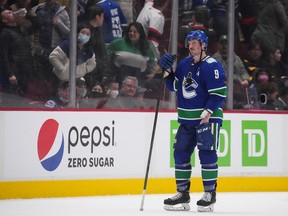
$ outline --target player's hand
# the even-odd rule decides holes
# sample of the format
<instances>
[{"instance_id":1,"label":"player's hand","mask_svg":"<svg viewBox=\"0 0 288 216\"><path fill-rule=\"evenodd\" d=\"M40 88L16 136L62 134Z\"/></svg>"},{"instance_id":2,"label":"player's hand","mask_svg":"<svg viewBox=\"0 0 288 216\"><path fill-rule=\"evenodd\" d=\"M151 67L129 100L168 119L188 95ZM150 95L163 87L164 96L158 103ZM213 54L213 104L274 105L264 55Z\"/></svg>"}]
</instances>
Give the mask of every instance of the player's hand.
<instances>
[{"instance_id":1,"label":"player's hand","mask_svg":"<svg viewBox=\"0 0 288 216\"><path fill-rule=\"evenodd\" d=\"M175 56L172 55L168 53L164 54L161 58L160 57L159 64L161 68L166 70L171 68L173 64L176 60Z\"/></svg>"},{"instance_id":2,"label":"player's hand","mask_svg":"<svg viewBox=\"0 0 288 216\"><path fill-rule=\"evenodd\" d=\"M196 135L197 145L198 149L205 150L211 150L211 148L215 143L215 138L213 134L211 132L211 128L210 123L203 123L196 127Z\"/></svg>"}]
</instances>

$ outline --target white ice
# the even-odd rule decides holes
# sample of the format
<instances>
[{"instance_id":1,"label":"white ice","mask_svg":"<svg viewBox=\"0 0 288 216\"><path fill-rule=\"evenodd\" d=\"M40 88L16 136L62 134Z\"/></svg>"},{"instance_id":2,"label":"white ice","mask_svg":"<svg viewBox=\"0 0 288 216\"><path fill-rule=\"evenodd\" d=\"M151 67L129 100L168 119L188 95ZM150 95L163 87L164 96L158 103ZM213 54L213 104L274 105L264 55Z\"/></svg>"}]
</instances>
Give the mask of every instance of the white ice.
<instances>
[{"instance_id":1,"label":"white ice","mask_svg":"<svg viewBox=\"0 0 288 216\"><path fill-rule=\"evenodd\" d=\"M22 199L0 200L0 215L3 216L97 216L95 215L102 216L133 216L149 216L190 215L211 215L211 213L203 213L197 212L196 201L203 195L200 193L191 193L191 200L190 204L191 210L187 212L177 212L165 211L163 208L163 200L173 195L169 194L154 195L146 194L144 201L144 210L140 211L142 195L103 196L86 197L58 198L28 199ZM239 216L243 215L247 216L262 215L288 215L288 192L283 192L241 193L226 193L217 193L217 201L214 207L214 215L219 216L225 216L232 215Z\"/></svg>"}]
</instances>

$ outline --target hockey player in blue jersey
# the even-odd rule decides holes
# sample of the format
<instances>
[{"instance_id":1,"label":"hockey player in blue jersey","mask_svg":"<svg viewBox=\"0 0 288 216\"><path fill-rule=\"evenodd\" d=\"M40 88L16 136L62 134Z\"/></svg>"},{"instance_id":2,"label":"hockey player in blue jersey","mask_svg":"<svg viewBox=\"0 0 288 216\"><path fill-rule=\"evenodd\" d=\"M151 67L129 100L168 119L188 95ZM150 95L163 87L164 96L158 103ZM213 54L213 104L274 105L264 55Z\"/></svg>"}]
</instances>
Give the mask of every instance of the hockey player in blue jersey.
<instances>
[{"instance_id":1,"label":"hockey player in blue jersey","mask_svg":"<svg viewBox=\"0 0 288 216\"><path fill-rule=\"evenodd\" d=\"M164 210L184 210L188 211L190 208L189 204L190 200L190 180L192 169L190 161L193 153L197 145L201 168L201 172L204 190L204 195L197 203L198 211L205 212L214 210L214 204L216 201L216 190L218 173L217 156L217 150L219 142L219 133L223 117L223 111L221 107L226 97L227 91L227 87L225 83L225 74L221 64L211 57L206 54L208 43L208 39L203 31L197 30L189 33L186 38L185 43L190 52L190 56L183 59L178 65L174 73L172 67L176 58L170 54L164 54L160 59L159 63L166 75L165 80L166 87L171 91L177 91L177 99L178 121L180 125L175 138L174 147L175 173L177 192L175 196L164 200Z\"/></svg>"}]
</instances>

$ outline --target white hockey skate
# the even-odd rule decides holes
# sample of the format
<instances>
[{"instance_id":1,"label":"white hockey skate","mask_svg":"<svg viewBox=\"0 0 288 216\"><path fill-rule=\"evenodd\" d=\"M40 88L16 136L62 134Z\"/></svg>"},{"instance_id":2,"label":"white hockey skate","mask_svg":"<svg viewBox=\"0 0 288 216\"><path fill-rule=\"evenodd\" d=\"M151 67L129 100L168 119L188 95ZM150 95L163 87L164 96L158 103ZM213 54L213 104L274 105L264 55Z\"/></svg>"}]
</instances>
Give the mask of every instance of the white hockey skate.
<instances>
[{"instance_id":1,"label":"white hockey skate","mask_svg":"<svg viewBox=\"0 0 288 216\"><path fill-rule=\"evenodd\" d=\"M183 192L185 193L178 192L176 195L170 198L164 200L164 209L168 211L189 211L190 209L190 204L189 206L190 198L189 192Z\"/></svg>"},{"instance_id":2,"label":"white hockey skate","mask_svg":"<svg viewBox=\"0 0 288 216\"><path fill-rule=\"evenodd\" d=\"M200 212L210 212L214 211L214 204L216 201L216 192L212 191L214 192L205 192L201 199L198 201L197 202L197 206L198 206L197 210Z\"/></svg>"}]
</instances>

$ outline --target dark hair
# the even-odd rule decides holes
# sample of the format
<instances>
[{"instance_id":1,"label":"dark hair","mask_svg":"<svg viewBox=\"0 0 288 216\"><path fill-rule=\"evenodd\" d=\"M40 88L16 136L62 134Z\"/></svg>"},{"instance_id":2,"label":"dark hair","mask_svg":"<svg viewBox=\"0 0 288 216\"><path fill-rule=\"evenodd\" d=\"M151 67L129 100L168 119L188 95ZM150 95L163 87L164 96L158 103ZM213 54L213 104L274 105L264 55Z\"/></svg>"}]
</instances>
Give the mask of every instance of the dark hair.
<instances>
[{"instance_id":1,"label":"dark hair","mask_svg":"<svg viewBox=\"0 0 288 216\"><path fill-rule=\"evenodd\" d=\"M247 48L249 49L247 50L252 50L258 46L258 44L261 50L262 52L263 50L262 46L263 48L262 41L259 39L253 39L255 40L251 40L250 43L249 43Z\"/></svg>"},{"instance_id":2,"label":"dark hair","mask_svg":"<svg viewBox=\"0 0 288 216\"><path fill-rule=\"evenodd\" d=\"M164 6L166 3L167 2L169 1L167 0L154 0L153 6L157 8Z\"/></svg>"},{"instance_id":3,"label":"dark hair","mask_svg":"<svg viewBox=\"0 0 288 216\"><path fill-rule=\"evenodd\" d=\"M85 12L84 19L90 21L94 19L96 19L94 18L98 15L99 16L104 13L103 7L102 9L101 7L97 5L93 5L91 6L87 8L86 8Z\"/></svg>"},{"instance_id":4,"label":"dark hair","mask_svg":"<svg viewBox=\"0 0 288 216\"><path fill-rule=\"evenodd\" d=\"M272 78L271 73L267 68L259 68L255 70L254 75L255 80L257 81L260 74L266 72L268 75L270 82Z\"/></svg>"},{"instance_id":5,"label":"dark hair","mask_svg":"<svg viewBox=\"0 0 288 216\"><path fill-rule=\"evenodd\" d=\"M124 37L127 42L130 43L131 43L130 39L129 38L129 32L131 27L135 27L140 35L139 41L137 45L142 55L146 56L148 48L149 48L149 44L143 27L141 23L135 21L131 23L130 23L127 29L125 37Z\"/></svg>"},{"instance_id":6,"label":"dark hair","mask_svg":"<svg viewBox=\"0 0 288 216\"><path fill-rule=\"evenodd\" d=\"M82 29L86 28L90 30L90 31L92 35L92 31L91 26L90 26L86 23L82 23L84 22L80 23L77 25L77 33L79 33Z\"/></svg>"}]
</instances>

